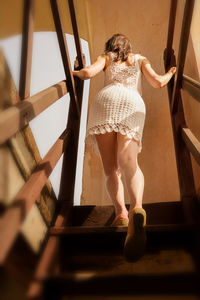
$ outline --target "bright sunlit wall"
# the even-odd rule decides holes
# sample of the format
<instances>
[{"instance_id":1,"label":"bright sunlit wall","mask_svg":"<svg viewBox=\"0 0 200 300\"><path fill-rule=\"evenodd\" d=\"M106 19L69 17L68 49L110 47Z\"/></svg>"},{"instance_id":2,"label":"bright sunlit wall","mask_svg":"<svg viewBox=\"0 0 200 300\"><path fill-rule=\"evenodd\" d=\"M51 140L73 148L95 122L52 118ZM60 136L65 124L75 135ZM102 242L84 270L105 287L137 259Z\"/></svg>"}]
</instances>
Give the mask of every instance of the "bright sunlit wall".
<instances>
[{"instance_id":1,"label":"bright sunlit wall","mask_svg":"<svg viewBox=\"0 0 200 300\"><path fill-rule=\"evenodd\" d=\"M30 95L33 95L62 80L65 79L65 75L63 66L56 34L55 32L34 32L32 68L31 77ZM31 129L37 144L42 159L66 127L69 105L69 94L67 94L53 104L29 123ZM86 124L88 99L89 93L89 79L83 83L84 85L82 111L80 130L79 146L77 166L74 202L75 205L79 205L82 188L82 172L84 149L84 143ZM20 62L21 58L21 35L17 35L0 41L0 45L2 48L8 64L9 68L17 89L19 86ZM58 197L61 175L63 156L62 156L51 174L49 178L57 197ZM73 35L66 34L67 43L69 52L72 69L76 58L76 50ZM81 41L83 52L86 58L86 65L90 65L90 60L88 44L83 38Z\"/></svg>"}]
</instances>

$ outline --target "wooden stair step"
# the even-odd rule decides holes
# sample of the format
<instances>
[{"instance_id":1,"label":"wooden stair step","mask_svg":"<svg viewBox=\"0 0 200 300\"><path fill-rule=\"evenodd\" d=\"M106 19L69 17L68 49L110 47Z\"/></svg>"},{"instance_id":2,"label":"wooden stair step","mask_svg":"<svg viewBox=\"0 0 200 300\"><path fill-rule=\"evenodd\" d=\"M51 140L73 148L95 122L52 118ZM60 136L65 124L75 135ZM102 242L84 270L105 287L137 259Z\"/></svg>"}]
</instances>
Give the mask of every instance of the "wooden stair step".
<instances>
[{"instance_id":1,"label":"wooden stair step","mask_svg":"<svg viewBox=\"0 0 200 300\"><path fill-rule=\"evenodd\" d=\"M199 285L200 278L198 273L166 274L142 274L138 275L130 274L116 274L110 275L104 274L98 275L94 272L80 272L78 273L61 275L56 277L49 278L45 283L45 291L46 295L55 295L57 300L62 295L103 295L119 295L156 294L175 294L179 293L184 294L199 294L200 290Z\"/></svg>"},{"instance_id":2,"label":"wooden stair step","mask_svg":"<svg viewBox=\"0 0 200 300\"><path fill-rule=\"evenodd\" d=\"M110 205L108 206L95 206L87 205L85 206L73 206L70 215L70 222L71 226L109 226L115 218L114 211L114 207ZM147 215L147 225L166 224L176 224L183 223L183 217L182 204L179 200L175 202L165 202L144 204L143 206L146 211ZM66 206L67 210L69 208ZM127 208L129 207L127 204Z\"/></svg>"},{"instance_id":3,"label":"wooden stair step","mask_svg":"<svg viewBox=\"0 0 200 300\"><path fill-rule=\"evenodd\" d=\"M49 231L50 235L69 235L90 234L109 234L122 233L126 233L127 231L127 227L123 227L117 226L119 227L99 226L52 226ZM146 227L146 231L149 232L191 232L196 231L196 227L195 224L187 224L181 223L183 224L165 224L147 225Z\"/></svg>"}]
</instances>

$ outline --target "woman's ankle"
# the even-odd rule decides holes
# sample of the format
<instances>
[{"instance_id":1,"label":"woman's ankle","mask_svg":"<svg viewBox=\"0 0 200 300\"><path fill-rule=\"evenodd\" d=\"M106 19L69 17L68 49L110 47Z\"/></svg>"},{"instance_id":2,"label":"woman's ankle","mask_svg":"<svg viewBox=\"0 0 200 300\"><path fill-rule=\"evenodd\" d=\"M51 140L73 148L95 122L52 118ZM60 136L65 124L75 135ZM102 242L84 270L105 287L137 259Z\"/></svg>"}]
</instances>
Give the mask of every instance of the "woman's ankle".
<instances>
[{"instance_id":1,"label":"woman's ankle","mask_svg":"<svg viewBox=\"0 0 200 300\"><path fill-rule=\"evenodd\" d=\"M128 211L126 210L121 211L117 210L115 210L115 216L118 218L128 218Z\"/></svg>"}]
</instances>

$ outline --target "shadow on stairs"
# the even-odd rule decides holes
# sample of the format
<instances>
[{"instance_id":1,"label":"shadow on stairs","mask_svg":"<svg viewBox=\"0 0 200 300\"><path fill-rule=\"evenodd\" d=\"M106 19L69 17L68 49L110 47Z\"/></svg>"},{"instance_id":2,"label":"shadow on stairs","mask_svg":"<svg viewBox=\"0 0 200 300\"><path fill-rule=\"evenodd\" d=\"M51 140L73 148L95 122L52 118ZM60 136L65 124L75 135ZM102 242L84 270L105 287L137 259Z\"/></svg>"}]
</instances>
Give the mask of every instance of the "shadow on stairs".
<instances>
[{"instance_id":1,"label":"shadow on stairs","mask_svg":"<svg viewBox=\"0 0 200 300\"><path fill-rule=\"evenodd\" d=\"M60 237L59 268L54 276L50 276L44 280L44 299L141 299L139 297L147 297L142 299L149 299L150 295L155 298L150 299L166 299L167 295L172 299L183 299L198 299L200 291L199 285L200 281L199 266L199 239L196 226L183 224L181 202L172 202L170 203L162 203L148 204L144 205L148 215L147 230L147 247L145 255L139 260L135 262L127 262L123 255L123 246L126 235L127 228L121 227L108 227L114 217L113 207L109 206L103 207L87 206L73 207L71 226L63 227L52 227L50 231L51 235ZM188 298L181 297L185 294ZM161 298L157 298L159 294Z\"/></svg>"}]
</instances>

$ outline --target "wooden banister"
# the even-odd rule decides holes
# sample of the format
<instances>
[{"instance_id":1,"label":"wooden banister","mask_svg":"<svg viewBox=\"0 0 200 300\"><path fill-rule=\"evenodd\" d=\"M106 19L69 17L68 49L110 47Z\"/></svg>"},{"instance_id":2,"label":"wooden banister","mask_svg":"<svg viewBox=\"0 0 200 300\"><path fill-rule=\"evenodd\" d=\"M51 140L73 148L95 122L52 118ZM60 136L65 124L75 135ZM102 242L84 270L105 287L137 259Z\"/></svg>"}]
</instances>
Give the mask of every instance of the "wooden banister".
<instances>
[{"instance_id":1,"label":"wooden banister","mask_svg":"<svg viewBox=\"0 0 200 300\"><path fill-rule=\"evenodd\" d=\"M2 264L7 256L8 252L16 238L19 231L22 223L39 195L46 182L48 178L61 156L64 150L70 143L71 131L64 131L63 133L51 148L32 174L29 179L24 185L17 195L13 202L7 209L0 219L0 233L1 231L0 240L0 264Z\"/></svg>"},{"instance_id":2,"label":"wooden banister","mask_svg":"<svg viewBox=\"0 0 200 300\"><path fill-rule=\"evenodd\" d=\"M200 165L200 143L199 141L192 132L189 128L182 128L182 136L185 143L187 147L195 159L198 164Z\"/></svg>"},{"instance_id":3,"label":"wooden banister","mask_svg":"<svg viewBox=\"0 0 200 300\"><path fill-rule=\"evenodd\" d=\"M80 70L82 67L83 69L84 64L83 62L82 49L80 39L79 31L78 29L76 17L74 5L74 1L72 0L68 0L68 3L70 11L71 19L73 29L74 37L76 46L78 61Z\"/></svg>"},{"instance_id":4,"label":"wooden banister","mask_svg":"<svg viewBox=\"0 0 200 300\"><path fill-rule=\"evenodd\" d=\"M63 96L67 93L66 81L62 81L32 96L13 106L12 106L0 113L0 144L2 144L9 138L21 129L26 125L33 119L52 104Z\"/></svg>"},{"instance_id":5,"label":"wooden banister","mask_svg":"<svg viewBox=\"0 0 200 300\"><path fill-rule=\"evenodd\" d=\"M177 64L177 73L175 81L175 84L172 96L171 103L171 110L173 114L177 111L179 98L180 88L181 88L183 71L185 63L186 54L189 36L191 23L192 19L194 4L194 0L186 0L183 19L180 42L179 47L178 57Z\"/></svg>"},{"instance_id":6,"label":"wooden banister","mask_svg":"<svg viewBox=\"0 0 200 300\"><path fill-rule=\"evenodd\" d=\"M58 0L50 0L53 17L58 39L63 64L66 77L68 90L70 94L70 98L73 104L74 108L74 114L76 111L76 115L80 117L80 108L76 92L75 85L70 62L69 54L64 31L62 21Z\"/></svg>"},{"instance_id":7,"label":"wooden banister","mask_svg":"<svg viewBox=\"0 0 200 300\"><path fill-rule=\"evenodd\" d=\"M182 85L182 89L187 91L191 96L199 102L200 102L200 83L197 81L185 75L183 75Z\"/></svg>"},{"instance_id":8,"label":"wooden banister","mask_svg":"<svg viewBox=\"0 0 200 300\"><path fill-rule=\"evenodd\" d=\"M75 186L76 170L77 161L78 145L79 134L80 124L80 118L73 118L74 113L73 111L73 107L70 106L68 122L67 123L67 128L73 128L73 143L72 143L68 153L64 154L62 172L60 188L59 195L59 200L68 202L72 207L73 204L74 190ZM83 64L83 58L80 39L78 30L78 26L76 18L74 5L73 1L69 1L71 18L73 31L76 45L76 50L78 55L79 63L79 69ZM83 87L84 81L79 79L80 78L75 78L76 88L79 106L81 112L82 105Z\"/></svg>"},{"instance_id":9,"label":"wooden banister","mask_svg":"<svg viewBox=\"0 0 200 300\"><path fill-rule=\"evenodd\" d=\"M193 200L196 193L195 189L194 178L191 160L190 153L182 137L181 128L187 128L184 112L181 93L180 91L181 85L182 74L184 66L188 39L194 1L190 1L186 0L185 5L183 21L182 25L181 38L179 48L178 62L177 73L177 79L170 80L167 86L168 87L168 91L170 110L175 150L179 184L180 192L180 198L182 202L185 220L186 223L190 223L194 221L194 209ZM169 21L169 27L168 38L169 50L165 49L164 58L165 70L167 71L172 63L176 66L176 58L173 50L171 47L173 40L175 20L175 12L171 13ZM175 11L175 8L174 0L171 0L171 9L173 6ZM167 59L167 54L172 57Z\"/></svg>"},{"instance_id":10,"label":"wooden banister","mask_svg":"<svg viewBox=\"0 0 200 300\"><path fill-rule=\"evenodd\" d=\"M177 0L172 0L174 1L171 1L170 11L168 27L168 31L167 44L165 52L165 65L167 70L170 65L171 61L171 58L173 51L172 47L173 43L174 31L176 15L177 7Z\"/></svg>"},{"instance_id":11,"label":"wooden banister","mask_svg":"<svg viewBox=\"0 0 200 300\"><path fill-rule=\"evenodd\" d=\"M31 74L32 54L33 42L34 20L34 8L35 0L27 0L25 1L24 2L24 14L23 27L22 42L21 61L20 78L19 91L19 95L21 99L22 100L30 96L30 84Z\"/></svg>"}]
</instances>

